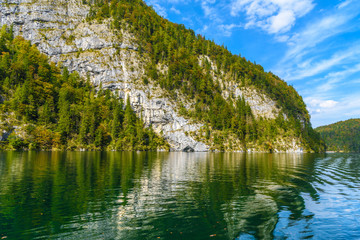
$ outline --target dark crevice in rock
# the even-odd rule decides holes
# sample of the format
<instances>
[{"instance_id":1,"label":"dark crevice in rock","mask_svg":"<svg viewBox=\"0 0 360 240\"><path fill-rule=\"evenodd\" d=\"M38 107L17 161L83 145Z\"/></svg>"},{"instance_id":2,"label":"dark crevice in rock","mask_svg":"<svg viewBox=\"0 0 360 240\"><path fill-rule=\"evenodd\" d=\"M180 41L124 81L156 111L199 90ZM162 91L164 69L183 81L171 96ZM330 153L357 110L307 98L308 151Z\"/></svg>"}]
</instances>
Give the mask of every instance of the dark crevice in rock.
<instances>
[{"instance_id":1,"label":"dark crevice in rock","mask_svg":"<svg viewBox=\"0 0 360 240\"><path fill-rule=\"evenodd\" d=\"M194 152L194 149L192 147L188 146L184 148L183 151L184 152Z\"/></svg>"}]
</instances>

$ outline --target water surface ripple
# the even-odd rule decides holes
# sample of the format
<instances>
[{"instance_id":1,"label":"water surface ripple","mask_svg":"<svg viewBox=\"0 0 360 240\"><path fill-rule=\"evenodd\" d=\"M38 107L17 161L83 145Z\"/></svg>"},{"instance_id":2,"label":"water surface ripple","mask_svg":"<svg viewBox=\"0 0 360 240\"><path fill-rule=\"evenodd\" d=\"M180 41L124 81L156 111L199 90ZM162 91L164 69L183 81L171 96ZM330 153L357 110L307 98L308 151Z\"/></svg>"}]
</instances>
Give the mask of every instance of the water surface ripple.
<instances>
[{"instance_id":1,"label":"water surface ripple","mask_svg":"<svg viewBox=\"0 0 360 240\"><path fill-rule=\"evenodd\" d=\"M150 153L128 152L0 152L0 239L178 239L360 239L360 154L252 154L230 153Z\"/></svg>"}]
</instances>

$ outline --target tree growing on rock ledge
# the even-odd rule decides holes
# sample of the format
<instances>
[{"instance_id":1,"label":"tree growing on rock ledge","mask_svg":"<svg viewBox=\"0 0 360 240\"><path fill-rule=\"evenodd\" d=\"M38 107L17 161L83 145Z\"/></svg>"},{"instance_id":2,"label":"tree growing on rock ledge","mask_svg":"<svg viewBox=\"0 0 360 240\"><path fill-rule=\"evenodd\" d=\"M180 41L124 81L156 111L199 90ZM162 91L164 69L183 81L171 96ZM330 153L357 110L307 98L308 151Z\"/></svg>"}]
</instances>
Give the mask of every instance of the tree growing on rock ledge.
<instances>
[{"instance_id":1,"label":"tree growing on rock ledge","mask_svg":"<svg viewBox=\"0 0 360 240\"><path fill-rule=\"evenodd\" d=\"M112 150L146 150L167 149L168 145L163 139L155 134L152 129L144 127L143 121L136 117L128 101L124 112L122 100L117 98L109 91L96 91L95 87L80 77L78 73L74 72L70 74L65 67L62 72L55 64L49 62L47 57L39 52L36 46L20 37L13 38L11 30L4 26L0 34L0 94L3 100L0 104L0 111L1 121L10 123L12 133L8 139L3 139L1 146L6 149L37 149L48 150L63 149L74 150L78 149L101 150L107 149Z\"/></svg>"}]
</instances>

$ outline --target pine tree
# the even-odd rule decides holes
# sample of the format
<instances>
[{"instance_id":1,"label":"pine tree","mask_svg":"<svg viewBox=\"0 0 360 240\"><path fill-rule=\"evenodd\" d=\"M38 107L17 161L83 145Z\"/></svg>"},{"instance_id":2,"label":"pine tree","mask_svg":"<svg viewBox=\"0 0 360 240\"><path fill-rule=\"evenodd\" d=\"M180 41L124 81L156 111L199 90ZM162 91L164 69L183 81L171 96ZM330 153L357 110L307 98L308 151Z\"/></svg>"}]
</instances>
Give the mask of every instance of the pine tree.
<instances>
[{"instance_id":1,"label":"pine tree","mask_svg":"<svg viewBox=\"0 0 360 240\"><path fill-rule=\"evenodd\" d=\"M13 39L9 35L8 30L4 31L5 27L0 31L0 46L1 50L0 59L0 112L1 117L11 116L13 111L16 115L16 119L20 125L29 126L27 135L24 140L15 137L16 141L20 140L21 144L15 144L17 149L27 148L29 143L32 148L48 149L52 147L59 149L66 147L73 149L80 148L90 148L103 149L110 144L111 136L114 141L113 147L117 145L124 149L131 150L135 149L142 150L147 149L150 145L155 148L165 143L154 135L152 143L148 141L147 134L148 130L143 128L143 123L136 116L132 109L128 98L125 112L123 101L119 101L110 90L99 90L95 96L96 89L91 85L89 77L86 82L81 79L78 73L70 73L66 67L62 71L54 64L49 62L45 55L41 54L34 45L20 37ZM8 148L15 148L12 139L9 143Z\"/></svg>"},{"instance_id":2,"label":"pine tree","mask_svg":"<svg viewBox=\"0 0 360 240\"><path fill-rule=\"evenodd\" d=\"M97 148L102 150L107 145L106 136L106 131L104 127L105 126L100 125L96 130L95 135L95 139L94 143Z\"/></svg>"},{"instance_id":3,"label":"pine tree","mask_svg":"<svg viewBox=\"0 0 360 240\"><path fill-rule=\"evenodd\" d=\"M62 144L66 144L66 143L71 131L71 126L70 122L71 120L70 109L70 105L68 101L64 101L60 107L59 117L58 126L57 130L60 132L61 138L61 142Z\"/></svg>"},{"instance_id":4,"label":"pine tree","mask_svg":"<svg viewBox=\"0 0 360 240\"><path fill-rule=\"evenodd\" d=\"M64 67L62 75L62 80L61 78L62 83L64 83L68 82L69 76L70 74L67 67Z\"/></svg>"},{"instance_id":5,"label":"pine tree","mask_svg":"<svg viewBox=\"0 0 360 240\"><path fill-rule=\"evenodd\" d=\"M127 100L127 101L125 109L124 120L124 124L125 132L127 136L135 136L136 132L135 131L135 125L136 117L131 107L130 101L130 97L128 95Z\"/></svg>"},{"instance_id":6,"label":"pine tree","mask_svg":"<svg viewBox=\"0 0 360 240\"><path fill-rule=\"evenodd\" d=\"M33 95L31 94L28 99L28 103L26 107L25 114L25 118L26 116L27 121L35 121L37 118L37 107L36 102Z\"/></svg>"},{"instance_id":7,"label":"pine tree","mask_svg":"<svg viewBox=\"0 0 360 240\"><path fill-rule=\"evenodd\" d=\"M50 109L49 102L50 101L46 101L44 105L39 109L39 122L43 123L45 125L49 125L51 123L52 119L52 112L54 112Z\"/></svg>"},{"instance_id":8,"label":"pine tree","mask_svg":"<svg viewBox=\"0 0 360 240\"><path fill-rule=\"evenodd\" d=\"M112 130L111 132L112 138L115 141L119 138L122 128L124 120L123 99L122 101L122 99L118 102L119 101L115 100L115 107L113 111Z\"/></svg>"},{"instance_id":9,"label":"pine tree","mask_svg":"<svg viewBox=\"0 0 360 240\"><path fill-rule=\"evenodd\" d=\"M84 105L81 120L79 134L79 140L81 144L88 144L88 136L90 128L91 122L91 107L90 100L91 99L87 98Z\"/></svg>"}]
</instances>

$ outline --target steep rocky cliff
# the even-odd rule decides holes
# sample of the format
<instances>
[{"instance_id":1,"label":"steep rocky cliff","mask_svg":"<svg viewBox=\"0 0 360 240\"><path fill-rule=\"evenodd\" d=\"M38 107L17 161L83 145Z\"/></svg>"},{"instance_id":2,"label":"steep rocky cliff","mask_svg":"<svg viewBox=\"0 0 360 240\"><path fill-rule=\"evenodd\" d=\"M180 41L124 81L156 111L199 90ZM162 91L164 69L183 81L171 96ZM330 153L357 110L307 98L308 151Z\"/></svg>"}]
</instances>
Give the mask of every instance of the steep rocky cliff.
<instances>
[{"instance_id":1,"label":"steep rocky cliff","mask_svg":"<svg viewBox=\"0 0 360 240\"><path fill-rule=\"evenodd\" d=\"M207 151L211 148L211 143L204 140L203 135L203 129L204 123L179 113L180 106L190 110L194 106L195 102L179 92L175 96L151 81L145 85L143 79L147 78L146 69L150 60L148 55L140 53L138 42L135 35L128 29L125 23L121 30L114 30L111 19L93 20L86 20L90 10L90 6L78 0L0 0L0 25L12 25L15 35L21 35L33 43L54 62L63 67L67 67L70 72L77 71L99 88L109 89L117 94L121 98L125 99L129 97L132 107L148 126L151 125L156 132L164 136L174 150ZM242 96L249 105L256 118L275 119L280 115L287 119L286 115L281 107L265 93L255 87L245 87L229 80L226 73L216 68L216 63L206 60L211 63L212 78L222 85L222 95L224 99L231 99L235 100ZM274 143L273 151L302 151L303 145L301 138L291 137L287 139L280 136ZM157 65L158 72L167 72L167 66ZM208 56L203 56L198 58L200 66L204 60ZM237 150L245 150L240 146Z\"/></svg>"}]
</instances>

